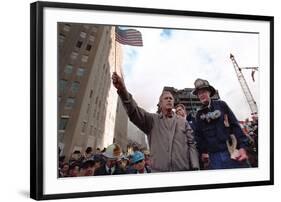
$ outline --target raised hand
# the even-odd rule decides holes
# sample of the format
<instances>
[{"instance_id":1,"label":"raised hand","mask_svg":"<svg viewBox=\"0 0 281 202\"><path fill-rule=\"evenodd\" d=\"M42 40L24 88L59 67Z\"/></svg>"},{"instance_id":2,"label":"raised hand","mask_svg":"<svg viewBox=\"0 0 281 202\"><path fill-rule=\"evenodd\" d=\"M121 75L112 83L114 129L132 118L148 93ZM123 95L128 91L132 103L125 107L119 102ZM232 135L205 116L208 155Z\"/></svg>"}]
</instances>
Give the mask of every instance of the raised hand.
<instances>
[{"instance_id":1,"label":"raised hand","mask_svg":"<svg viewBox=\"0 0 281 202\"><path fill-rule=\"evenodd\" d=\"M114 87L118 90L122 92L125 92L126 90L126 89L123 79L115 72L113 72L112 79Z\"/></svg>"}]
</instances>

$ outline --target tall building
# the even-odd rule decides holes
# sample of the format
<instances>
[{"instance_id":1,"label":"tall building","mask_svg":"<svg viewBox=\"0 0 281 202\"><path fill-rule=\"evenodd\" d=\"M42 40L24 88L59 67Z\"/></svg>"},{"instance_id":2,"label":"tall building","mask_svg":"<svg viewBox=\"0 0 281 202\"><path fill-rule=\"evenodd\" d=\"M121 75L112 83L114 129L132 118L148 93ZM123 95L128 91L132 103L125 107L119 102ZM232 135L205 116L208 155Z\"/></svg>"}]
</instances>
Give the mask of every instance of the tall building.
<instances>
[{"instance_id":1,"label":"tall building","mask_svg":"<svg viewBox=\"0 0 281 202\"><path fill-rule=\"evenodd\" d=\"M201 104L200 100L196 97L198 96L193 95L192 92L195 89L193 88L187 88L181 89L179 90L172 87L164 87L164 89L162 90L168 91L172 93L175 99L175 106L180 103L185 105L187 112L194 116L198 109L200 108ZM220 99L218 91L216 91L216 94L211 98L215 100L216 100Z\"/></svg>"},{"instance_id":2,"label":"tall building","mask_svg":"<svg viewBox=\"0 0 281 202\"><path fill-rule=\"evenodd\" d=\"M126 112L119 97L118 98L116 112L115 132L114 139L114 143L118 143L121 147L124 153L125 153L127 149L128 139L128 129L127 131L128 123L128 117Z\"/></svg>"},{"instance_id":3,"label":"tall building","mask_svg":"<svg viewBox=\"0 0 281 202\"><path fill-rule=\"evenodd\" d=\"M58 105L58 143L64 155L68 158L74 150L78 150L82 152L89 146L94 149L98 147L102 149L113 143L114 139L124 144L127 139L127 127L122 129L118 128L118 135L114 135L116 131L115 127L116 123L122 125L127 124L127 116L124 110L118 109L118 96L111 82L111 74L115 71L122 75L121 67L122 57L121 47L115 41L115 34L114 27L97 25L69 23L58 23Z\"/></svg>"},{"instance_id":4,"label":"tall building","mask_svg":"<svg viewBox=\"0 0 281 202\"><path fill-rule=\"evenodd\" d=\"M131 146L135 144L138 145L139 149L149 149L148 141L147 139L147 135L135 125L130 121L129 120L128 127L128 146Z\"/></svg>"}]
</instances>

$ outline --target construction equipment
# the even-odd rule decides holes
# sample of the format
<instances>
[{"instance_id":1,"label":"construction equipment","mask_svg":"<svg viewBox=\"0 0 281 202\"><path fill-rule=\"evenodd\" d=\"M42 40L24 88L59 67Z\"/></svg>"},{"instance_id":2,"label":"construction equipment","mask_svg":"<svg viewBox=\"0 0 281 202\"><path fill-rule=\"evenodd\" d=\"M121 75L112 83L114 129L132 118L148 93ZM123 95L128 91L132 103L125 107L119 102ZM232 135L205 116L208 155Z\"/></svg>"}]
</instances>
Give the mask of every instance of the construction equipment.
<instances>
[{"instance_id":1,"label":"construction equipment","mask_svg":"<svg viewBox=\"0 0 281 202\"><path fill-rule=\"evenodd\" d=\"M235 71L237 75L237 77L242 89L248 103L250 107L252 115L253 114L258 113L258 110L256 102L253 97L249 88L242 72L242 69L252 69L252 77L254 82L254 72L258 70L258 67L239 67L239 66L236 61L233 55L231 54L230 53L230 58L233 64Z\"/></svg>"}]
</instances>

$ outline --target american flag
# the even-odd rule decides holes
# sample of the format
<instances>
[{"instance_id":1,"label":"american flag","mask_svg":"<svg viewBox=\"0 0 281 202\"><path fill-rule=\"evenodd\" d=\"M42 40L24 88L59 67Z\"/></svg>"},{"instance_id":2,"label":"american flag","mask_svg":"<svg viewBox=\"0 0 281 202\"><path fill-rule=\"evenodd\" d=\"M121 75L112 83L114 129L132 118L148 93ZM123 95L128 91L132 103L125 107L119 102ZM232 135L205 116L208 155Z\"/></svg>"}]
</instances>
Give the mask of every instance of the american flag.
<instances>
[{"instance_id":1,"label":"american flag","mask_svg":"<svg viewBox=\"0 0 281 202\"><path fill-rule=\"evenodd\" d=\"M115 35L116 37L116 41L124 45L139 46L143 46L143 44L141 32L137 31L139 30L131 29L121 29L118 27L116 27Z\"/></svg>"}]
</instances>

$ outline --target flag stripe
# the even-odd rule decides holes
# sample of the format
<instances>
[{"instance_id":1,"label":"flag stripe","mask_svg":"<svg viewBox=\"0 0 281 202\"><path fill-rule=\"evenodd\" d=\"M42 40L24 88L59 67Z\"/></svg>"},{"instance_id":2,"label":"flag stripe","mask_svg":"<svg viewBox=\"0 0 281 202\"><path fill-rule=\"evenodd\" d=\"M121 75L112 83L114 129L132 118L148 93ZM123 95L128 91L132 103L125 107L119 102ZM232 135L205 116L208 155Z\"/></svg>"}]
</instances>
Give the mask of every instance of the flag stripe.
<instances>
[{"instance_id":1,"label":"flag stripe","mask_svg":"<svg viewBox=\"0 0 281 202\"><path fill-rule=\"evenodd\" d=\"M117 39L118 42L122 44L124 43L125 44L129 44L127 45L134 44L138 44L142 45L142 43L141 42L137 42L133 41L135 42L130 41L130 42L122 40L119 40Z\"/></svg>"},{"instance_id":2,"label":"flag stripe","mask_svg":"<svg viewBox=\"0 0 281 202\"><path fill-rule=\"evenodd\" d=\"M135 42L136 43L141 43L142 45L142 42L134 39L125 39L118 37L117 38L117 42L118 40L121 41L125 42L129 41L133 43Z\"/></svg>"},{"instance_id":3,"label":"flag stripe","mask_svg":"<svg viewBox=\"0 0 281 202\"><path fill-rule=\"evenodd\" d=\"M116 37L116 41L124 45L139 46L143 46L142 36L140 32L138 30L132 29L122 30L118 27L116 27L116 32L115 30Z\"/></svg>"},{"instance_id":4,"label":"flag stripe","mask_svg":"<svg viewBox=\"0 0 281 202\"><path fill-rule=\"evenodd\" d=\"M132 43L135 42L142 43L141 39L140 41L138 37L128 38L130 37L125 38L121 36L118 36L116 37L118 42L118 40L129 43L132 42Z\"/></svg>"}]
</instances>

